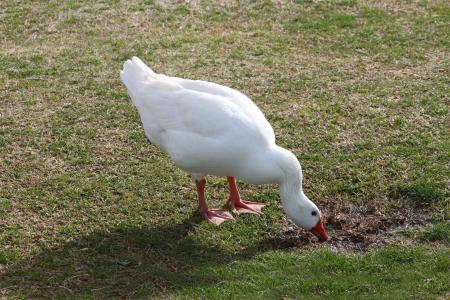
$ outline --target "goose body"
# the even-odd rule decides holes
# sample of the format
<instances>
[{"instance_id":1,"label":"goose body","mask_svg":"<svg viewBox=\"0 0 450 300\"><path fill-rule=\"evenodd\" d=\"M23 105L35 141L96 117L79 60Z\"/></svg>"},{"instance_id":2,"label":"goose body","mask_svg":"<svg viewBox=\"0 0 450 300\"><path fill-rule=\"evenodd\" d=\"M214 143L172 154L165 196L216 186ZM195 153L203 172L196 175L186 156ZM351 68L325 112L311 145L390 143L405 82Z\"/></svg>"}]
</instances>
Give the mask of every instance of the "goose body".
<instances>
[{"instance_id":1,"label":"goose body","mask_svg":"<svg viewBox=\"0 0 450 300\"><path fill-rule=\"evenodd\" d=\"M199 197L204 187L201 183L206 175L224 176L228 177L232 194L235 186L234 177L253 184L276 183L280 184L280 193L284 207L288 215L295 221L298 208L293 208L300 205L311 211L317 211L317 216L305 224L298 224L307 229L314 228L320 219L320 213L316 206L304 195L301 186L302 177L300 164L294 155L289 151L276 145L274 130L258 107L246 95L228 87L205 81L184 79L155 73L138 58L134 57L125 63L120 75L122 81L127 88L131 98L140 115L145 133L149 140L167 153L178 167L190 173L196 181ZM249 207L237 207L246 212L259 213L263 205L247 201ZM242 203L235 194L236 203ZM227 215L224 220L231 219L231 215Z\"/></svg>"}]
</instances>

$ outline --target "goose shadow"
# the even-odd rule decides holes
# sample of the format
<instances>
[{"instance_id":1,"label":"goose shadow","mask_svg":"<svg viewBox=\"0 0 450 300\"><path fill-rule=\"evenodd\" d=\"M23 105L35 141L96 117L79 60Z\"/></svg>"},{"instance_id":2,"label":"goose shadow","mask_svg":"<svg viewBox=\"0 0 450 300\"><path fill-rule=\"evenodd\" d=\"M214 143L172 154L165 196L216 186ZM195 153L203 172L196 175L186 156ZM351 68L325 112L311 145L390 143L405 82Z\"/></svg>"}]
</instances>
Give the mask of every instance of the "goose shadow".
<instances>
[{"instance_id":1,"label":"goose shadow","mask_svg":"<svg viewBox=\"0 0 450 300\"><path fill-rule=\"evenodd\" d=\"M110 231L97 232L52 248L45 248L33 257L19 261L5 268L0 277L0 292L34 298L101 297L127 298L131 297L164 295L184 288L213 285L221 281L220 276L211 269L234 261L248 259L259 253L274 249L285 249L301 247L306 241L291 242L280 237L268 238L237 253L220 247L218 243L213 244L199 241L194 233L195 225L203 221L199 215L195 213L180 223L169 223L153 227L120 226Z\"/></svg>"}]
</instances>

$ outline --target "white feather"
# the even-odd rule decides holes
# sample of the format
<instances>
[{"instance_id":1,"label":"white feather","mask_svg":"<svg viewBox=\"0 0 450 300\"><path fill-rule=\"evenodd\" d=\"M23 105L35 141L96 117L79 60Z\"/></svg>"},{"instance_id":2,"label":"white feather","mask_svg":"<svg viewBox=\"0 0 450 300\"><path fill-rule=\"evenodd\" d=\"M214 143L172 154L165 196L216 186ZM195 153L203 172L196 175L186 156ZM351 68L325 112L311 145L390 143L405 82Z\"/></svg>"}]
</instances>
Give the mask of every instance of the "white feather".
<instances>
[{"instance_id":1,"label":"white feather","mask_svg":"<svg viewBox=\"0 0 450 300\"><path fill-rule=\"evenodd\" d=\"M125 63L120 75L123 82L126 86L133 102L139 112L146 135L150 141L168 153L178 167L191 173L198 179L208 174L220 176L232 176L250 183L269 183L276 182L280 184L280 193L284 207L290 217L304 228L310 228L316 224L318 217L311 217L310 210L318 208L303 193L301 186L302 177L300 164L292 153L276 145L273 129L257 106L246 96L236 90L217 84L204 81L183 79L155 73L138 58L134 57Z\"/></svg>"},{"instance_id":2,"label":"white feather","mask_svg":"<svg viewBox=\"0 0 450 300\"><path fill-rule=\"evenodd\" d=\"M225 176L239 175L238 169L242 166L242 162L255 155L256 150L261 151L275 145L275 136L272 128L256 105L249 98L237 91L221 85L203 81L188 80L179 78L156 74L138 58L134 58L126 62L121 73L121 79L127 87L130 95L141 116L145 132L150 141L168 153L177 166L189 172Z\"/></svg>"}]
</instances>

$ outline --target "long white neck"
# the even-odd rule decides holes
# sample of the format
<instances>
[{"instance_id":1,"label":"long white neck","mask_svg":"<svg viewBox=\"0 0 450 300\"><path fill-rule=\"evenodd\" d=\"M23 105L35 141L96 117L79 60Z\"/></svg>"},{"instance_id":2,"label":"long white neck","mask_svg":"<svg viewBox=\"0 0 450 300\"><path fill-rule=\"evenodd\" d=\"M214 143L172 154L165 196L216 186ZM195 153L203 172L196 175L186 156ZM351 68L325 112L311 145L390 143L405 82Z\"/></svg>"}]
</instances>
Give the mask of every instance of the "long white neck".
<instances>
[{"instance_id":1,"label":"long white neck","mask_svg":"<svg viewBox=\"0 0 450 300\"><path fill-rule=\"evenodd\" d=\"M289 218L294 221L297 225L309 230L314 227L318 223L320 211L314 203L303 193L302 184L302 172L300 164L295 156L289 151L277 146L274 151L272 156L279 168L281 175L279 179L280 197L285 211ZM315 211L316 215L311 214Z\"/></svg>"},{"instance_id":2,"label":"long white neck","mask_svg":"<svg viewBox=\"0 0 450 300\"><path fill-rule=\"evenodd\" d=\"M272 157L276 164L282 171L283 175L279 180L280 187L283 189L298 191L301 190L302 182L302 170L299 162L294 154L288 150L278 146L275 146L272 151Z\"/></svg>"},{"instance_id":3,"label":"long white neck","mask_svg":"<svg viewBox=\"0 0 450 300\"><path fill-rule=\"evenodd\" d=\"M293 153L281 147L277 146L274 155L276 162L283 174L279 181L280 197L284 208L286 212L295 211L294 207L304 206L309 204L310 200L304 195L302 187L302 170L299 162Z\"/></svg>"}]
</instances>

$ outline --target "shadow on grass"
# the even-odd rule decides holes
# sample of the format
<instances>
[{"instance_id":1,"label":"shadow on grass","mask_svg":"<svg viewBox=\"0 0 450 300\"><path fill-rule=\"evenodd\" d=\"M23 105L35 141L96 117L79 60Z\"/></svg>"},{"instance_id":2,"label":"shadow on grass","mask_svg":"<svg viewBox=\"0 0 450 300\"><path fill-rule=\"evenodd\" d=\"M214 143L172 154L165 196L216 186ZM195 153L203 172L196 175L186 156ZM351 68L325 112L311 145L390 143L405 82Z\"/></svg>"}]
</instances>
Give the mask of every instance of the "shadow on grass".
<instances>
[{"instance_id":1,"label":"shadow on grass","mask_svg":"<svg viewBox=\"0 0 450 300\"><path fill-rule=\"evenodd\" d=\"M53 249L45 249L39 254L29 260L19 262L8 267L3 273L3 278L0 282L0 290L8 291L8 294L19 296L52 298L90 296L112 297L155 296L186 288L211 285L220 281L219 275L212 268L237 260L248 259L258 253L273 249L282 249L295 246L278 239L269 239L237 253L226 251L217 245L199 241L193 231L195 224L203 221L196 213L189 218L178 224L166 224L151 228L123 226L115 229L111 232L99 232L62 245Z\"/></svg>"}]
</instances>

